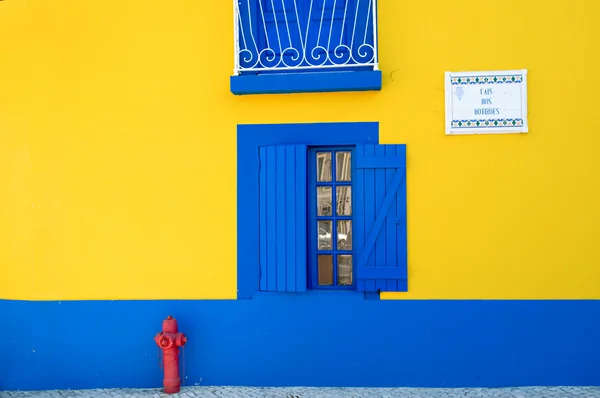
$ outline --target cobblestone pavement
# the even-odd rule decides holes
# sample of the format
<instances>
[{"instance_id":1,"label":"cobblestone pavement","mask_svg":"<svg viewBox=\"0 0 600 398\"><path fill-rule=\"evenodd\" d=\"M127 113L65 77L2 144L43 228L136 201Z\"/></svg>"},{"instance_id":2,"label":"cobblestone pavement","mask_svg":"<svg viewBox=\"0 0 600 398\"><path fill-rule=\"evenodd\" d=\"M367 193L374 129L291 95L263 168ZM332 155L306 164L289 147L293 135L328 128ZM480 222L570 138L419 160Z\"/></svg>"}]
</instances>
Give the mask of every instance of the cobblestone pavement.
<instances>
[{"instance_id":1,"label":"cobblestone pavement","mask_svg":"<svg viewBox=\"0 0 600 398\"><path fill-rule=\"evenodd\" d=\"M0 392L0 398L136 398L153 397L160 398L164 397L209 398L345 398L393 398L397 397L414 398L541 398L600 398L600 387L534 387L490 389L472 388L441 389L403 388L307 388L303 387L285 388L210 387L190 387L182 389L181 394L167 395L156 389L115 389L93 390L19 391Z\"/></svg>"}]
</instances>

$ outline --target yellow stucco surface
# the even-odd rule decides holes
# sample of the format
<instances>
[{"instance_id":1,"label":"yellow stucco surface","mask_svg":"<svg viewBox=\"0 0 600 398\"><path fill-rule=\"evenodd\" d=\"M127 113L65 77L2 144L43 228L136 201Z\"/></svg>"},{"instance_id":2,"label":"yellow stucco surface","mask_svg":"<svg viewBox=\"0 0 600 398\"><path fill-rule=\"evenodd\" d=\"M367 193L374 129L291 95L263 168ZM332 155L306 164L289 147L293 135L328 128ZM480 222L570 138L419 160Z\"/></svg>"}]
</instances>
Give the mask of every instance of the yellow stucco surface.
<instances>
[{"instance_id":1,"label":"yellow stucco surface","mask_svg":"<svg viewBox=\"0 0 600 398\"><path fill-rule=\"evenodd\" d=\"M278 95L235 97L228 89L233 66L232 5L230 1L50 0L6 0L0 3L0 298L41 300L98 299L236 298L236 124L347 121L380 121L382 143L407 143L409 293L386 294L385 298L600 298L600 121L598 117L600 2L593 0L515 1L435 0L431 1L379 0L380 60L384 78L382 92ZM444 135L444 71L529 69L529 134L448 137Z\"/></svg>"}]
</instances>

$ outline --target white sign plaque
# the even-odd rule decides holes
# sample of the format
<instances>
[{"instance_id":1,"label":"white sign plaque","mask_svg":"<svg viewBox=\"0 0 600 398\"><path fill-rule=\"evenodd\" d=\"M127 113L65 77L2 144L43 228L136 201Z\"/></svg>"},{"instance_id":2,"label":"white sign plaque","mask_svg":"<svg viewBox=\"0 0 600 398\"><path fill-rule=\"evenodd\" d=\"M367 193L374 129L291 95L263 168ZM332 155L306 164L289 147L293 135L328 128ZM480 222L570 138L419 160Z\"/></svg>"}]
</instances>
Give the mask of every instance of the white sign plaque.
<instances>
[{"instance_id":1,"label":"white sign plaque","mask_svg":"<svg viewBox=\"0 0 600 398\"><path fill-rule=\"evenodd\" d=\"M520 133L528 132L527 109L527 70L511 70L507 71L467 72L446 72L445 76L446 118L446 135L473 134Z\"/></svg>"}]
</instances>

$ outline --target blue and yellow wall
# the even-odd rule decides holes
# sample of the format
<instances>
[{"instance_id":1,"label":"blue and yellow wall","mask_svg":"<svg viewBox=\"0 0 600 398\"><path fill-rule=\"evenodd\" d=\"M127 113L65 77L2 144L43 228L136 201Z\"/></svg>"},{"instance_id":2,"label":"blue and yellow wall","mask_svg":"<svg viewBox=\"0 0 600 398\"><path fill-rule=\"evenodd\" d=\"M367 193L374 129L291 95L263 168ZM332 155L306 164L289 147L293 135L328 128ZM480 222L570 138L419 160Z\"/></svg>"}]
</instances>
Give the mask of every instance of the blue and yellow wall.
<instances>
[{"instance_id":1,"label":"blue and yellow wall","mask_svg":"<svg viewBox=\"0 0 600 398\"><path fill-rule=\"evenodd\" d=\"M233 61L232 2L181 1L169 3L150 1L6 0L0 3L0 300L0 389L26 389L160 386L162 380L153 339L166 315L176 316L190 341L185 351L185 384L420 386L600 385L600 186L600 122L597 116L600 4L594 1L555 0L549 7L534 1L506 0L492 6L473 0L420 2L389 0L379 1L379 39L383 89L379 92L235 96L228 90ZM237 300L237 154L237 124L378 121L380 143L407 144L408 293L382 293L381 300L370 300L358 294L312 293L301 295L273 294ZM444 135L444 71L529 69L529 134L449 137Z\"/></svg>"}]
</instances>

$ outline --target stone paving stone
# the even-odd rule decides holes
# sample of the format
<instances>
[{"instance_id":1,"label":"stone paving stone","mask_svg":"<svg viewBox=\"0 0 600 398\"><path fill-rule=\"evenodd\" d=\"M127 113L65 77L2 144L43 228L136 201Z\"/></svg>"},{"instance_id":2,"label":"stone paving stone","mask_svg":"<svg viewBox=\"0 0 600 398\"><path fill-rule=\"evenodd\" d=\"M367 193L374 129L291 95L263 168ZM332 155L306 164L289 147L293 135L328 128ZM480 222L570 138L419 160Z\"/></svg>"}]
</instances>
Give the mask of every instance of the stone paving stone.
<instances>
[{"instance_id":1,"label":"stone paving stone","mask_svg":"<svg viewBox=\"0 0 600 398\"><path fill-rule=\"evenodd\" d=\"M600 387L532 387L488 389L479 388L435 389L411 388L311 388L301 387L279 388L218 387L184 387L180 394L168 395L163 393L158 389L119 389L83 390L27 391L0 391L0 398L151 398L161 398L165 397L182 398L351 398L600 398Z\"/></svg>"}]
</instances>

